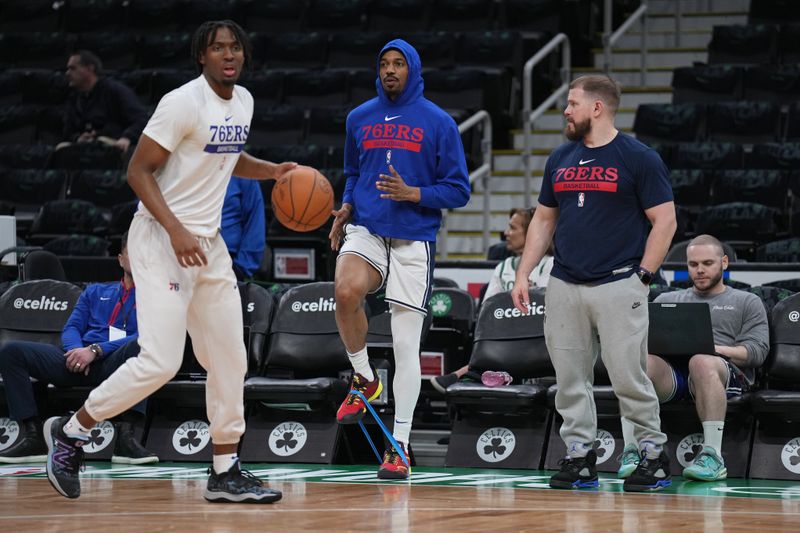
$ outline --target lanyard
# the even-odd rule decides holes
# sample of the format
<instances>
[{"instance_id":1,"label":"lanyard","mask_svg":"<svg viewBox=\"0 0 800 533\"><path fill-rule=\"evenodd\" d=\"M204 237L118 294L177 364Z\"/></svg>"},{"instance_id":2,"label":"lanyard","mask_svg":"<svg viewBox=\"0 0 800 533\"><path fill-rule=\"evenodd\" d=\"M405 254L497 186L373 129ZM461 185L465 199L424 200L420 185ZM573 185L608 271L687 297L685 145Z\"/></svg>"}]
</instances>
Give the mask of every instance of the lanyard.
<instances>
[{"instance_id":1,"label":"lanyard","mask_svg":"<svg viewBox=\"0 0 800 533\"><path fill-rule=\"evenodd\" d=\"M131 289L125 289L124 282L120 282L120 288L118 300L112 312L109 322L109 326L112 326L116 321L120 310L124 312L122 319L122 329L127 331L127 319L131 309L125 309L125 303L130 295ZM135 304L131 308L135 308Z\"/></svg>"}]
</instances>

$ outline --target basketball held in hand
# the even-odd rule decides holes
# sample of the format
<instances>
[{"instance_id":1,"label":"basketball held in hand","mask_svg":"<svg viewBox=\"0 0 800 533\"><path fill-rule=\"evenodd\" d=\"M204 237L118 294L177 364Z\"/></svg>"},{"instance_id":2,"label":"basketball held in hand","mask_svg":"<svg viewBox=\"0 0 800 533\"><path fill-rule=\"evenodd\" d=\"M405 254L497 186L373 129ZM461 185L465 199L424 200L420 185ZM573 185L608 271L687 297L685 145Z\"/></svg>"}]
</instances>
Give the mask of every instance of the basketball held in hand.
<instances>
[{"instance_id":1,"label":"basketball held in hand","mask_svg":"<svg viewBox=\"0 0 800 533\"><path fill-rule=\"evenodd\" d=\"M314 168L306 166L299 166L278 179L272 191L271 200L273 211L279 222L287 228L299 232L308 232L318 229L327 221L331 214L334 198L333 189L327 178Z\"/></svg>"}]
</instances>

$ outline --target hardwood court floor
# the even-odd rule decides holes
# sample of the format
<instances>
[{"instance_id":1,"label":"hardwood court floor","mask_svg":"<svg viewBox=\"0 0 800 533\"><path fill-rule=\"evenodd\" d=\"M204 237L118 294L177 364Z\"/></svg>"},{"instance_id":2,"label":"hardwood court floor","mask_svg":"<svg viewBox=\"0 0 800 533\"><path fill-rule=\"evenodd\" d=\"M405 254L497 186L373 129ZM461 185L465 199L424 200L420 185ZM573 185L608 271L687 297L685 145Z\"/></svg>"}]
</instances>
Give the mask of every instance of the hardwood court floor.
<instances>
[{"instance_id":1,"label":"hardwood court floor","mask_svg":"<svg viewBox=\"0 0 800 533\"><path fill-rule=\"evenodd\" d=\"M199 465L169 465L119 468L95 463L88 468L83 480L83 495L78 500L67 500L56 493L42 476L42 466L0 468L0 527L8 531L142 531L298 531L482 531L621 531L630 533L668 531L737 532L800 531L800 483L738 480L700 485L677 479L669 492L654 494L623 494L614 478L603 478L600 490L558 491L545 488L547 472L535 472L467 469L419 468L414 471L415 482L377 482L373 468L308 465L250 465L253 471L284 492L284 500L272 505L209 504L202 499L205 482L205 469Z\"/></svg>"}]
</instances>

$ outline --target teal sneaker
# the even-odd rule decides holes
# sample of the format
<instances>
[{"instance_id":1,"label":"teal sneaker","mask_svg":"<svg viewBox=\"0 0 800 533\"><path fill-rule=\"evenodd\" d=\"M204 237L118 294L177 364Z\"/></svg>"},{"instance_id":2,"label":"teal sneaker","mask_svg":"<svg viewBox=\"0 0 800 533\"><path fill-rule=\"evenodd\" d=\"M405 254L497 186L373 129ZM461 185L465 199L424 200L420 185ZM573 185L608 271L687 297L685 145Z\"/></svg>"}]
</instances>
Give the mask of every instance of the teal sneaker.
<instances>
[{"instance_id":1,"label":"teal sneaker","mask_svg":"<svg viewBox=\"0 0 800 533\"><path fill-rule=\"evenodd\" d=\"M727 470L725 467L724 461L716 452L712 447L705 446L695 459L692 465L683 470L683 477L689 479L699 481L715 481L727 479Z\"/></svg>"},{"instance_id":2,"label":"teal sneaker","mask_svg":"<svg viewBox=\"0 0 800 533\"><path fill-rule=\"evenodd\" d=\"M636 445L630 444L625 447L622 453L618 458L620 465L618 472L618 478L623 479L627 478L634 472L640 461L639 451Z\"/></svg>"}]
</instances>

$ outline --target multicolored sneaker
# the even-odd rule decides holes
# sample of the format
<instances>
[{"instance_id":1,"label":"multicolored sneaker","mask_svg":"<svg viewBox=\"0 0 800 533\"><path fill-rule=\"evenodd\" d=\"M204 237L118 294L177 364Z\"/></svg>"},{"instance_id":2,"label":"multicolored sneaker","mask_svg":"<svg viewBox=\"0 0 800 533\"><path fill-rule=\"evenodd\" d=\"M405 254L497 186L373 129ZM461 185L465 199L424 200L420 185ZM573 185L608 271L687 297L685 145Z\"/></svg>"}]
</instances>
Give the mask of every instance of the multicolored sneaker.
<instances>
[{"instance_id":1,"label":"multicolored sneaker","mask_svg":"<svg viewBox=\"0 0 800 533\"><path fill-rule=\"evenodd\" d=\"M625 481L623 485L623 490L627 492L647 492L656 491L671 485L671 478L669 458L664 448L656 459L647 459L645 452L641 453L639 464L634 471Z\"/></svg>"},{"instance_id":2,"label":"multicolored sneaker","mask_svg":"<svg viewBox=\"0 0 800 533\"><path fill-rule=\"evenodd\" d=\"M340 424L353 424L359 422L363 417L366 412L366 407L362 399L359 395L349 392L347 396L340 406L337 412L337 419ZM369 403L378 398L383 390L377 371L373 368L374 381L369 381L360 374L354 372L350 387L350 391L360 391Z\"/></svg>"},{"instance_id":3,"label":"multicolored sneaker","mask_svg":"<svg viewBox=\"0 0 800 533\"><path fill-rule=\"evenodd\" d=\"M618 458L620 465L618 472L618 478L623 479L627 478L634 472L640 461L640 457L638 447L632 443L624 447L622 454Z\"/></svg>"},{"instance_id":4,"label":"multicolored sneaker","mask_svg":"<svg viewBox=\"0 0 800 533\"><path fill-rule=\"evenodd\" d=\"M46 466L47 476L52 485L59 493L68 498L79 498L81 491L79 473L82 468L84 457L83 445L87 441L68 437L63 430L63 426L70 420L69 416L62 417L51 417L44 423L43 432L48 451Z\"/></svg>"},{"instance_id":5,"label":"multicolored sneaker","mask_svg":"<svg viewBox=\"0 0 800 533\"><path fill-rule=\"evenodd\" d=\"M383 462L378 472L378 479L408 479L410 475L411 471L410 467L403 461L403 457L410 462L407 452L403 443L397 443L401 446L399 453L393 446L389 446L385 451L383 458Z\"/></svg>"},{"instance_id":6,"label":"multicolored sneaker","mask_svg":"<svg viewBox=\"0 0 800 533\"><path fill-rule=\"evenodd\" d=\"M727 470L725 466L724 461L716 452L712 447L705 446L694 460L692 465L684 469L682 474L684 478L699 481L715 481L727 479Z\"/></svg>"},{"instance_id":7,"label":"multicolored sneaker","mask_svg":"<svg viewBox=\"0 0 800 533\"><path fill-rule=\"evenodd\" d=\"M266 487L261 480L246 470L242 470L238 458L228 471L219 474L209 467L209 477L204 497L207 501L215 503L271 503L279 501L282 497L281 491Z\"/></svg>"},{"instance_id":8,"label":"multicolored sneaker","mask_svg":"<svg viewBox=\"0 0 800 533\"><path fill-rule=\"evenodd\" d=\"M567 457L559 461L560 470L550 478L549 485L553 488L565 489L584 488L591 488L599 486L599 482L596 469L597 456L595 450L590 450L585 457L579 457L575 458Z\"/></svg>"}]
</instances>

